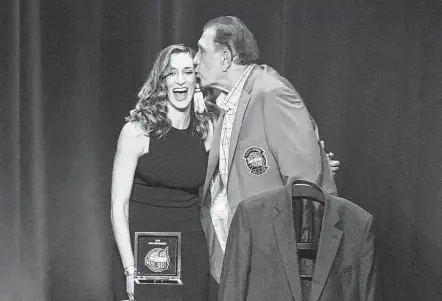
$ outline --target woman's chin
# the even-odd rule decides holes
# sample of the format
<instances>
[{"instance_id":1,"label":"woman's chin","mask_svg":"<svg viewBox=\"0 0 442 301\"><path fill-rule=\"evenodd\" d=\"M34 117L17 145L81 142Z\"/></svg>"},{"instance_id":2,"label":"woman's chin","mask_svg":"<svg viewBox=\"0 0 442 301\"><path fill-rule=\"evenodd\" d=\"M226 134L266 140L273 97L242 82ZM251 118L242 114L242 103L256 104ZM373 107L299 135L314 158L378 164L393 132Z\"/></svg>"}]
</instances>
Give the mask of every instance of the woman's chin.
<instances>
[{"instance_id":1,"label":"woman's chin","mask_svg":"<svg viewBox=\"0 0 442 301\"><path fill-rule=\"evenodd\" d=\"M191 107L191 103L189 100L185 100L181 101L175 100L175 102L171 103L170 102L170 107L174 108L176 110L181 112L185 112L189 111Z\"/></svg>"}]
</instances>

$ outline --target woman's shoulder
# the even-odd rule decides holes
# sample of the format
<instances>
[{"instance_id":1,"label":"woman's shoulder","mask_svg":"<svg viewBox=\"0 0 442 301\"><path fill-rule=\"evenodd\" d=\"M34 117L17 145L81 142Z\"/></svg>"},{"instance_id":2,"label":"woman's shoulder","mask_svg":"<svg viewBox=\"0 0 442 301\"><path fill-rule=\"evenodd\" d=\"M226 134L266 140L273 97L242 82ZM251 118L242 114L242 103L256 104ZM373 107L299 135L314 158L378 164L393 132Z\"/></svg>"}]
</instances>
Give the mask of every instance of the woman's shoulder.
<instances>
[{"instance_id":1,"label":"woman's shoulder","mask_svg":"<svg viewBox=\"0 0 442 301\"><path fill-rule=\"evenodd\" d=\"M209 119L208 124L208 129L206 138L204 141L205 148L207 152L210 151L211 144L212 144L214 128L214 123L215 121L211 119Z\"/></svg>"},{"instance_id":2,"label":"woman's shoulder","mask_svg":"<svg viewBox=\"0 0 442 301\"><path fill-rule=\"evenodd\" d=\"M150 139L148 134L146 132L142 127L141 124L135 121L127 121L124 125L121 130L118 144L124 148L131 148L137 152L141 151L141 153L147 152Z\"/></svg>"},{"instance_id":3,"label":"woman's shoulder","mask_svg":"<svg viewBox=\"0 0 442 301\"><path fill-rule=\"evenodd\" d=\"M145 130L138 121L127 121L122 128L120 134L129 137L133 137L133 138L142 136L145 137L149 137L149 136Z\"/></svg>"}]
</instances>

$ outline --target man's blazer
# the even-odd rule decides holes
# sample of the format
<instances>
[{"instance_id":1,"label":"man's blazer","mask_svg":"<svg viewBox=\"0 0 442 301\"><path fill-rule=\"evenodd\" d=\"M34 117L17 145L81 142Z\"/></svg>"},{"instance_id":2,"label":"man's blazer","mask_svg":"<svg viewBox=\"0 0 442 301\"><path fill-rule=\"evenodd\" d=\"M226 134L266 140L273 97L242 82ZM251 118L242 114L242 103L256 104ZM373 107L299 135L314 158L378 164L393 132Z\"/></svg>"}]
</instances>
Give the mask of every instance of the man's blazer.
<instances>
[{"instance_id":1,"label":"man's blazer","mask_svg":"<svg viewBox=\"0 0 442 301\"><path fill-rule=\"evenodd\" d=\"M255 65L246 81L238 105L231 136L228 161L229 173L227 188L227 196L229 208L228 219L229 225L240 201L257 194L284 186L284 180L288 178L299 179L317 183L326 191L336 194L336 187L327 158L321 161L321 155L322 147L319 145L316 126L301 98L293 86L273 69L265 65ZM212 223L210 213L210 184L219 164L220 139L222 123L221 117L214 127L214 134L208 161L208 166L202 199L201 220L208 244L211 264L211 274L219 282L223 257L223 253ZM322 170L321 165L325 165L326 170Z\"/></svg>"},{"instance_id":2,"label":"man's blazer","mask_svg":"<svg viewBox=\"0 0 442 301\"><path fill-rule=\"evenodd\" d=\"M290 184L288 186L247 199L240 203L232 222L228 238L222 272L219 295L219 301L249 301L303 300L298 262L296 240L294 228ZM356 205L342 198L326 194L326 202L311 291L309 301L374 301L376 272L373 219L369 213Z\"/></svg>"}]
</instances>

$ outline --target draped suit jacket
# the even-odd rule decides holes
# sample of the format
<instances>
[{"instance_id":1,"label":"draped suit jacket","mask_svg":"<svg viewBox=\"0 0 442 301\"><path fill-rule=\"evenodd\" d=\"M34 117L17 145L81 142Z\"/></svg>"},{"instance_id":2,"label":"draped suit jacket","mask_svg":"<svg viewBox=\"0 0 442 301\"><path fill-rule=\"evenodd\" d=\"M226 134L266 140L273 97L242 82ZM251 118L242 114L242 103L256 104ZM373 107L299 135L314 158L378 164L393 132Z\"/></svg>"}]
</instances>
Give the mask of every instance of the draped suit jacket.
<instances>
[{"instance_id":1,"label":"draped suit jacket","mask_svg":"<svg viewBox=\"0 0 442 301\"><path fill-rule=\"evenodd\" d=\"M222 272L219 294L219 301L249 301L303 300L299 270L291 200L291 187L288 186L252 197L240 203L232 222L227 243ZM342 198L326 194L326 202L310 297L310 301L373 301L375 297L376 271L374 240L373 217L360 207Z\"/></svg>"},{"instance_id":2,"label":"draped suit jacket","mask_svg":"<svg viewBox=\"0 0 442 301\"><path fill-rule=\"evenodd\" d=\"M318 143L318 135L316 126L300 96L292 85L283 77L270 67L265 65L255 65L246 81L239 101L231 136L228 161L229 173L227 188L227 196L229 208L228 217L229 225L240 201L257 194L284 186L284 180L288 178L299 179L317 183L327 192L336 193L336 186L327 158L321 160L322 147ZM210 212L211 201L210 184L219 164L220 141L222 117L215 124L213 141L211 146L205 183L202 197L201 216L201 222L208 243L211 271L212 276L219 282L223 257L223 252L212 223ZM318 183L319 175L323 175L320 182Z\"/></svg>"}]
</instances>

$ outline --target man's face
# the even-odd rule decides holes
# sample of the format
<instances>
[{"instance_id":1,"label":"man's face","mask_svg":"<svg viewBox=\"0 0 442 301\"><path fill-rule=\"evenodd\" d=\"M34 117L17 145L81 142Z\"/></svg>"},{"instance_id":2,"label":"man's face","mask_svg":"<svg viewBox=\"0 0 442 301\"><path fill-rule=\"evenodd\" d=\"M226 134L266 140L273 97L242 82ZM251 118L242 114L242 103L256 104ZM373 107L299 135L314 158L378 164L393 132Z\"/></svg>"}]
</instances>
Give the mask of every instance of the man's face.
<instances>
[{"instance_id":1,"label":"man's face","mask_svg":"<svg viewBox=\"0 0 442 301\"><path fill-rule=\"evenodd\" d=\"M214 39L216 32L214 28L207 28L203 33L201 37L198 42L198 51L194 58L195 71L197 72L197 76L200 78L200 82L201 86L206 87L212 87L216 88L219 84L219 79L223 76L223 72L221 68L221 64L222 60L221 55L222 51L216 51L215 48Z\"/></svg>"}]
</instances>

